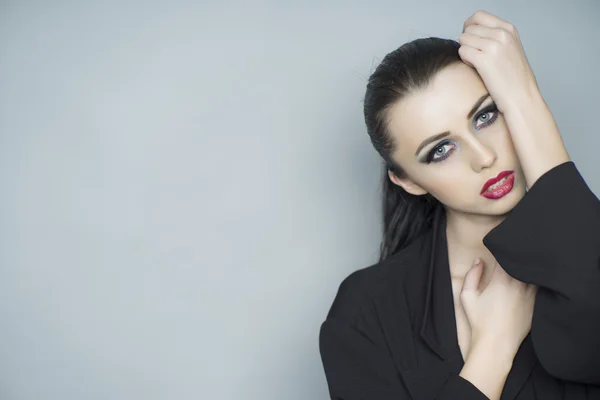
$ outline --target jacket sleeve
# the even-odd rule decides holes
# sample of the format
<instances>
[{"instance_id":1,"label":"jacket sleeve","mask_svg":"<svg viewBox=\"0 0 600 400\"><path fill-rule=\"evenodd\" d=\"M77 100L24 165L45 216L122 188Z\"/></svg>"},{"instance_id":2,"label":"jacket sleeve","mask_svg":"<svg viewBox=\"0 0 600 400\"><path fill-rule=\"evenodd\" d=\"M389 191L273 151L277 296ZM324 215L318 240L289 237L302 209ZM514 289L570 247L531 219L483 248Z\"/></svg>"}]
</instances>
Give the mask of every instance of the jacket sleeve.
<instances>
[{"instance_id":1,"label":"jacket sleeve","mask_svg":"<svg viewBox=\"0 0 600 400\"><path fill-rule=\"evenodd\" d=\"M532 321L531 335L535 351L541 364L548 373L559 379L591 384L600 384L600 202L587 185L572 161L554 167L541 176L502 222L484 237L483 242L506 272L518 280L538 286Z\"/></svg>"},{"instance_id":2,"label":"jacket sleeve","mask_svg":"<svg viewBox=\"0 0 600 400\"><path fill-rule=\"evenodd\" d=\"M340 400L406 400L417 398L410 393L430 393L426 396L418 395L418 399L461 400L488 400L486 396L467 380L456 374L441 376L424 377L420 380L415 380L409 391L395 365L387 347L374 336L357 326L334 318L327 318L321 326L319 338L320 352L331 399Z\"/></svg>"}]
</instances>

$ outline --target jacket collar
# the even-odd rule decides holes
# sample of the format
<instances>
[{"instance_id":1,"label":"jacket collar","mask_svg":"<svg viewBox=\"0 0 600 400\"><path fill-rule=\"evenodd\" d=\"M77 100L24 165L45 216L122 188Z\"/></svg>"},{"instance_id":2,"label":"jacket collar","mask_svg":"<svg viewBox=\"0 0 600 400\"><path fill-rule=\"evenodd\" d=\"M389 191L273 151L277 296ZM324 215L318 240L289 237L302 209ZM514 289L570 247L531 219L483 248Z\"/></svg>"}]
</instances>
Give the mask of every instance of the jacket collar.
<instances>
[{"instance_id":1,"label":"jacket collar","mask_svg":"<svg viewBox=\"0 0 600 400\"><path fill-rule=\"evenodd\" d=\"M443 207L438 207L435 212L432 227L431 245L427 265L427 276L424 311L421 320L420 335L430 348L440 357L452 365L453 369L461 370L463 362L462 357L458 344L452 288L449 267L446 233L446 215Z\"/></svg>"},{"instance_id":2,"label":"jacket collar","mask_svg":"<svg viewBox=\"0 0 600 400\"><path fill-rule=\"evenodd\" d=\"M427 270L426 277L424 308L420 324L420 336L429 347L433 351L447 363L454 373L458 374L462 368L464 364L458 341L448 254L446 230L446 216L444 207L438 207L433 218L430 252L426 265ZM522 344L513 362L513 367L508 376L502 393L501 400L510 400L514 399L527 380L537 360L529 334Z\"/></svg>"}]
</instances>

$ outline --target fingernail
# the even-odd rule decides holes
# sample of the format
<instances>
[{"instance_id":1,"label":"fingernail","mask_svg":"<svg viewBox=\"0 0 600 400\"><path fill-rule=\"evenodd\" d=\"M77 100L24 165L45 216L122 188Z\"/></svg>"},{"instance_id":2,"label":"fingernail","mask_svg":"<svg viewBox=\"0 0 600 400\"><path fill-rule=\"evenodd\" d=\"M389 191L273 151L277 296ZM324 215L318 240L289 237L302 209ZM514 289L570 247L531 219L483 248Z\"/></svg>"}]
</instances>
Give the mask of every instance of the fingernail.
<instances>
[{"instance_id":1,"label":"fingernail","mask_svg":"<svg viewBox=\"0 0 600 400\"><path fill-rule=\"evenodd\" d=\"M481 260L478 256L475 260L474 264L477 265L479 265L481 262Z\"/></svg>"}]
</instances>

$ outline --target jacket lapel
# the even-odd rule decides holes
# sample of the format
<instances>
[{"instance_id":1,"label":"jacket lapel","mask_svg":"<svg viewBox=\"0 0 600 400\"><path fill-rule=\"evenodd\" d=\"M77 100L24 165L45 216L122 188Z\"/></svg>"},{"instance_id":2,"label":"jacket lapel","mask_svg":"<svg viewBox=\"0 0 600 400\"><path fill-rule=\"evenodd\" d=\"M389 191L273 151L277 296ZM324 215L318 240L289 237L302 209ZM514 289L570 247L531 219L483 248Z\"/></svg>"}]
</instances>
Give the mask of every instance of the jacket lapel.
<instances>
[{"instance_id":1,"label":"jacket lapel","mask_svg":"<svg viewBox=\"0 0 600 400\"><path fill-rule=\"evenodd\" d=\"M534 351L532 343L531 336L527 335L522 344L513 362L513 366L506 380L500 400L513 400L518 394L528 379L537 362L537 358Z\"/></svg>"},{"instance_id":2,"label":"jacket lapel","mask_svg":"<svg viewBox=\"0 0 600 400\"><path fill-rule=\"evenodd\" d=\"M424 311L421 320L420 334L425 343L443 360L453 367L454 372L459 372L462 367L462 357L458 343L452 288L449 266L446 236L446 225L445 210L440 206L436 211L433 222L432 242L427 267L427 281Z\"/></svg>"},{"instance_id":3,"label":"jacket lapel","mask_svg":"<svg viewBox=\"0 0 600 400\"><path fill-rule=\"evenodd\" d=\"M457 331L449 263L446 232L446 217L444 208L440 206L436 211L433 221L430 252L427 264L427 278L425 298L425 303L421 319L420 336L429 348L448 365L453 372L458 374L464 365L458 342ZM522 344L513 362L513 366L508 376L500 400L513 400L527 381L537 361L530 335L528 335Z\"/></svg>"}]
</instances>

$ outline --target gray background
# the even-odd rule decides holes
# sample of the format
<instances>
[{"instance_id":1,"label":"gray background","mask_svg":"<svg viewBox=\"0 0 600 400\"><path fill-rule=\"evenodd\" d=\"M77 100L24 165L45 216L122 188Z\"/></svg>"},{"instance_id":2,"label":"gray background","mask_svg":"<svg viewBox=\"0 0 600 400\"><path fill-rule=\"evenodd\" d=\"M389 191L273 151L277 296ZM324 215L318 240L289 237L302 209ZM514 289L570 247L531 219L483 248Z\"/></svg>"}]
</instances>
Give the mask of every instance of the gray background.
<instances>
[{"instance_id":1,"label":"gray background","mask_svg":"<svg viewBox=\"0 0 600 400\"><path fill-rule=\"evenodd\" d=\"M379 159L368 141L362 118L362 99L367 76L384 55L409 39L431 35L458 38L465 18L481 7L517 25L545 98L552 108L572 158L595 193L600 193L598 108L600 49L600 3L589 1L303 1L204 2L160 1L31 2L6 0L0 5L0 399L17 399L326 399L327 390L318 350L318 329L344 276L375 261L379 239Z\"/></svg>"}]
</instances>

